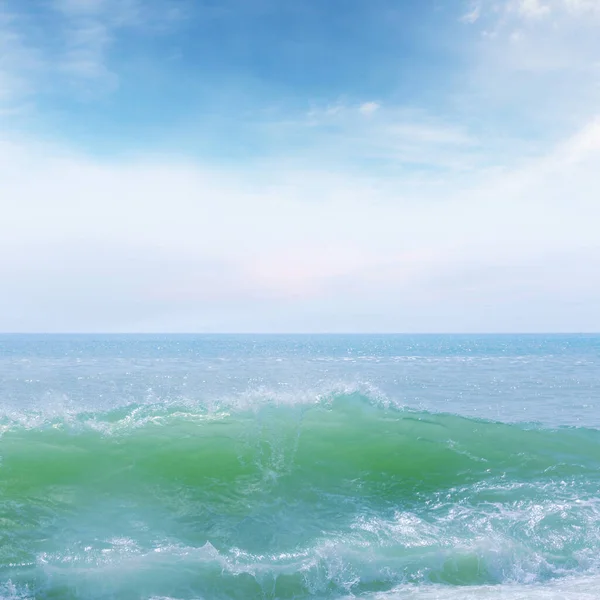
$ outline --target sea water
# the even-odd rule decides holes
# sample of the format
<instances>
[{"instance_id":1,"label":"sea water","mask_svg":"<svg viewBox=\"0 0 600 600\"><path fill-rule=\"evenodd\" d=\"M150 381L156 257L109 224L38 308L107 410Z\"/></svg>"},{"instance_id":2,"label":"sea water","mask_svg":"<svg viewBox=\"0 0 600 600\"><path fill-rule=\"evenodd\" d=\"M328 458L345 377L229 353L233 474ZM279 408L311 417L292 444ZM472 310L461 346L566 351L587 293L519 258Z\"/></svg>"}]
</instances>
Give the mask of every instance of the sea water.
<instances>
[{"instance_id":1,"label":"sea water","mask_svg":"<svg viewBox=\"0 0 600 600\"><path fill-rule=\"evenodd\" d=\"M600 336L6 336L0 337L0 599L301 599L305 598L434 599L537 599L586 600L600 598Z\"/></svg>"}]
</instances>

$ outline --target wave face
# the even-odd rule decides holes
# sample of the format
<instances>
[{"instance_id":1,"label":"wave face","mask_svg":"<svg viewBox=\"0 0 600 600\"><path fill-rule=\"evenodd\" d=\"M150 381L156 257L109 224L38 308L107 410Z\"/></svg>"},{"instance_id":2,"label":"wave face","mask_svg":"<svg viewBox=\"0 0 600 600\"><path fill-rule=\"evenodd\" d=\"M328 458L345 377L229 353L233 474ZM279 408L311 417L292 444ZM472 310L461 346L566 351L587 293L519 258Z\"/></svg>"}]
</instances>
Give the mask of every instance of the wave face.
<instances>
[{"instance_id":1,"label":"wave face","mask_svg":"<svg viewBox=\"0 0 600 600\"><path fill-rule=\"evenodd\" d=\"M352 390L320 397L286 395L244 402L157 402L129 404L108 410L7 411L0 420L0 583L0 598L175 598L180 599L279 598L592 598L600 580L600 431L594 429L549 427L501 423L399 407L372 394Z\"/></svg>"}]
</instances>

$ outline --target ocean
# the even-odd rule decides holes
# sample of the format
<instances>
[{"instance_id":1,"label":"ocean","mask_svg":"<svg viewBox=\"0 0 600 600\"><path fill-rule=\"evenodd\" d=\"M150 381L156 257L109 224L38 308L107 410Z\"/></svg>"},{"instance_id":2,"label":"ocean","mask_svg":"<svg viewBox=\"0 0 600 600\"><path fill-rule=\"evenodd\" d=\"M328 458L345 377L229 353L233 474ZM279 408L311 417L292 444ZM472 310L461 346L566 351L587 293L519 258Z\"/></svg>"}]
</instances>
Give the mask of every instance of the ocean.
<instances>
[{"instance_id":1,"label":"ocean","mask_svg":"<svg viewBox=\"0 0 600 600\"><path fill-rule=\"evenodd\" d=\"M326 599L585 600L600 599L600 335L522 335L156 336L4 336L0 336L0 599Z\"/></svg>"}]
</instances>

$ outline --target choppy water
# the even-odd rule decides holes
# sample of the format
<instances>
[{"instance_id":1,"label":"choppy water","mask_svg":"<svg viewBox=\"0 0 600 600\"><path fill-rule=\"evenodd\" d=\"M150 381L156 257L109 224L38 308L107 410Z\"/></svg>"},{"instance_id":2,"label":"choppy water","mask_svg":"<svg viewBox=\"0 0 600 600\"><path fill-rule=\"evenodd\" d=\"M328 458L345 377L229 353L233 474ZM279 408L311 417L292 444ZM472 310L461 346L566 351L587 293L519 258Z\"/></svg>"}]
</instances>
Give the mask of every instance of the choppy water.
<instances>
[{"instance_id":1,"label":"choppy water","mask_svg":"<svg viewBox=\"0 0 600 600\"><path fill-rule=\"evenodd\" d=\"M34 337L0 336L0 598L121 599L319 598L522 599L589 600L600 595L600 336L392 336Z\"/></svg>"}]
</instances>

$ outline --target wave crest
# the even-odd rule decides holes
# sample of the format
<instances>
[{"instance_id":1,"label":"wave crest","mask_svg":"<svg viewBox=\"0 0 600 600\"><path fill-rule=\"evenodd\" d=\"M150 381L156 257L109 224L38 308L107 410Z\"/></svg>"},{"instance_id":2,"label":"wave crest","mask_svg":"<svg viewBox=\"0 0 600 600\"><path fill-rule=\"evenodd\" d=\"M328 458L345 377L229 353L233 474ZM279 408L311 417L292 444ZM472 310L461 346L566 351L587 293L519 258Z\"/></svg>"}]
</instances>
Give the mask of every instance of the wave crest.
<instances>
[{"instance_id":1,"label":"wave crest","mask_svg":"<svg viewBox=\"0 0 600 600\"><path fill-rule=\"evenodd\" d=\"M129 406L111 411L4 419L0 451L0 502L3 508L0 557L4 580L12 579L16 595L28 581L35 590L51 581L54 589L107 589L105 597L120 590L146 589L172 596L173 564L177 563L179 597L250 597L285 598L332 595L408 593L410 584L465 586L540 583L567 576L598 573L600 549L600 431L527 427L403 409L384 399L352 390L294 401L264 396L260 403L170 404ZM41 550L43 539L54 539L59 548Z\"/></svg>"}]
</instances>

